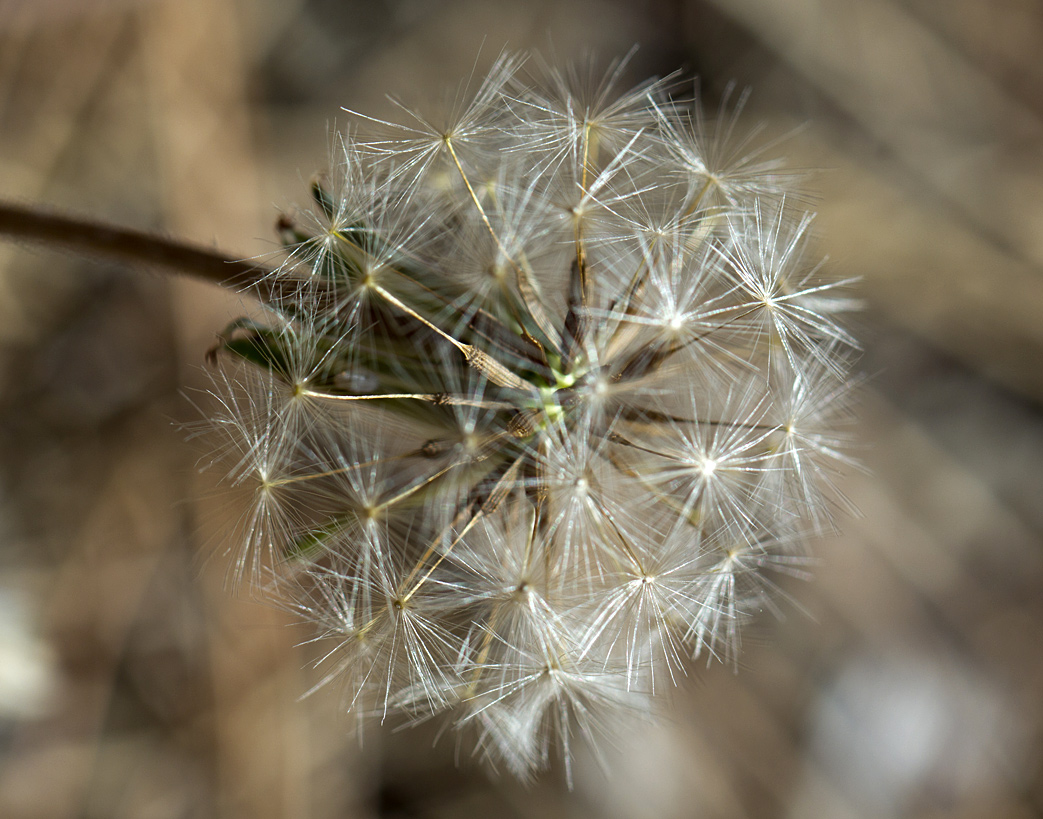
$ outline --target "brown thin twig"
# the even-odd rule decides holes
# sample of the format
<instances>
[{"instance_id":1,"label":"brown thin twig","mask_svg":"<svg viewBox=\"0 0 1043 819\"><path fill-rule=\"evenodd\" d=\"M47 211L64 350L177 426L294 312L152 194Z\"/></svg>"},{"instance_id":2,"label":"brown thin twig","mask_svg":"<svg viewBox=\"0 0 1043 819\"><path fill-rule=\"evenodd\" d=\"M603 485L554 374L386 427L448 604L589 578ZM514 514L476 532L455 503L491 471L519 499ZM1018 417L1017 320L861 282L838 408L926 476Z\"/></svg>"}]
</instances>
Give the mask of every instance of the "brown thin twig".
<instances>
[{"instance_id":1,"label":"brown thin twig","mask_svg":"<svg viewBox=\"0 0 1043 819\"><path fill-rule=\"evenodd\" d=\"M271 270L262 264L225 255L219 251L199 247L155 234L78 217L60 214L35 207L0 201L0 235L45 247L57 247L128 264L162 268L194 276L216 284L238 290L250 289L266 302L271 296Z\"/></svg>"}]
</instances>

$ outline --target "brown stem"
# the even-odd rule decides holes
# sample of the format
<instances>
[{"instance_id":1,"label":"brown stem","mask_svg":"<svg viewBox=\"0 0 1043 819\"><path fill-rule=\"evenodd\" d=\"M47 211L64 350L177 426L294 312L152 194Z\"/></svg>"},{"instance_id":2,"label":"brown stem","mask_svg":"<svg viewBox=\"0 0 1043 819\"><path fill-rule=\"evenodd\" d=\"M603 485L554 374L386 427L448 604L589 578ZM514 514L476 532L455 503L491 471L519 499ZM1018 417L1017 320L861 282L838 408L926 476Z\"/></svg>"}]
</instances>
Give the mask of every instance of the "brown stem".
<instances>
[{"instance_id":1,"label":"brown stem","mask_svg":"<svg viewBox=\"0 0 1043 819\"><path fill-rule=\"evenodd\" d=\"M0 202L0 235L44 246L59 247L89 255L95 255L129 264L164 268L195 276L222 286L238 289L253 288L261 299L267 300L271 296L270 277L272 271L263 265L247 260L235 259L217 251L198 247L142 231L50 212L33 207Z\"/></svg>"}]
</instances>

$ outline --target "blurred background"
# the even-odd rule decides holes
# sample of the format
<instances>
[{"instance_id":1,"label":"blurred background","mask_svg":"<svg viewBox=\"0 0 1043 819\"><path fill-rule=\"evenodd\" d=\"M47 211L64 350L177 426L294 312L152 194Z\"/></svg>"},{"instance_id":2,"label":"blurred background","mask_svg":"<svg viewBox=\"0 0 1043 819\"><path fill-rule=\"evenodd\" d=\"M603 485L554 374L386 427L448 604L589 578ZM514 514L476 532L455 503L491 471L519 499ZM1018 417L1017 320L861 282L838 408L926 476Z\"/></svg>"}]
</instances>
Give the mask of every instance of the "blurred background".
<instances>
[{"instance_id":1,"label":"blurred background","mask_svg":"<svg viewBox=\"0 0 1043 819\"><path fill-rule=\"evenodd\" d=\"M1043 815L1043 65L1043 3L1036 0L579 0L0 0L0 198L50 205L180 237L245 257L272 253L278 211L305 200L307 178L323 168L342 105L379 116L389 112L386 94L420 105L509 49L537 49L552 63L595 53L606 62L640 45L627 70L633 83L680 68L699 79L705 105L716 111L732 82L753 90L739 129L761 128L794 169L807 170L819 248L837 277L859 276L866 308L855 331L865 344L859 454L868 471L847 475L842 488L862 513L814 548L820 559L813 582L784 585L794 602L780 621L766 613L746 632L740 670L695 663L664 717L611 750L609 776L580 751L574 792L553 772L528 788L492 774L434 726L401 732L370 724L363 740L333 689L301 698L316 680L307 633L282 614L227 591L221 544L231 511L208 501L216 475L198 472L207 444L186 440L207 346L240 308L236 298L209 286L0 242L0 815L6 818L457 817L1037 817Z\"/></svg>"}]
</instances>

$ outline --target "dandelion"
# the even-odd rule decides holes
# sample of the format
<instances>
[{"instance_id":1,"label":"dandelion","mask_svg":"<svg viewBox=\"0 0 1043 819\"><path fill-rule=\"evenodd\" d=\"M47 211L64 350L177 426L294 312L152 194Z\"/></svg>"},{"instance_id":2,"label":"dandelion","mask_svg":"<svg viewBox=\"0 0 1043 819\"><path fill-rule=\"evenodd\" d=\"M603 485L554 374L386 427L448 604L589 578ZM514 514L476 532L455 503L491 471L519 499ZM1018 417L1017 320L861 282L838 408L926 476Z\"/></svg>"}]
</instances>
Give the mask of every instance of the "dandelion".
<instances>
[{"instance_id":1,"label":"dandelion","mask_svg":"<svg viewBox=\"0 0 1043 819\"><path fill-rule=\"evenodd\" d=\"M854 342L841 323L852 303L808 256L809 223L786 176L733 136L735 121L712 122L661 80L620 92L620 66L595 83L574 71L527 79L520 57L504 57L469 99L461 94L443 122L407 110L404 125L358 115L356 129L342 137L331 179L314 183L315 212L281 220L287 259L264 280L265 312L230 326L220 338L215 386L231 481L257 487L240 527L235 576L258 583L319 629L327 681L343 685L348 706L360 713L423 719L446 714L462 732L474 732L476 752L524 778L570 752L575 735L596 739L623 713L648 713L663 689L681 681L688 659L702 653L734 660L741 623L782 596L772 574L801 572L807 537L830 523L839 500L832 477L846 461L843 431Z\"/></svg>"}]
</instances>

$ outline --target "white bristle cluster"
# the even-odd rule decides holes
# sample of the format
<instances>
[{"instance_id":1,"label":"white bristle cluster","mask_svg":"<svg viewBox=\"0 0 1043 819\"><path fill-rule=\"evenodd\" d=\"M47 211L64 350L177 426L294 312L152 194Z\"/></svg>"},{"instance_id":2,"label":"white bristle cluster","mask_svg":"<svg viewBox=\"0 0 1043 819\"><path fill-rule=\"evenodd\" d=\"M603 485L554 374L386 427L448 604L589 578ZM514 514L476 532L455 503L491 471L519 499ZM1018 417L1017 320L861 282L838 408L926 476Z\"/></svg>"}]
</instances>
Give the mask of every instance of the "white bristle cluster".
<instances>
[{"instance_id":1,"label":"white bristle cluster","mask_svg":"<svg viewBox=\"0 0 1043 819\"><path fill-rule=\"evenodd\" d=\"M688 102L668 99L666 83L651 83L617 96L618 68L599 84L558 72L524 83L518 58L502 58L474 95L443 123L405 110L403 125L359 117L359 132L342 138L330 185L315 183L315 216L282 223L289 257L265 284L268 305L262 316L236 322L222 335L216 426L227 434L232 480L254 492L237 547L236 574L267 589L318 626L329 647L326 679L345 686L353 709L420 719L443 712L476 732L478 749L522 777L546 765L556 747L569 759L570 736L596 734L622 712L648 712L655 694L679 681L687 659L702 652L733 659L742 621L780 596L772 576L801 570L807 536L828 522L837 500L830 477L841 462L853 341L837 320L852 304L805 254L810 217L795 205L788 178L732 137L732 118L711 124Z\"/></svg>"}]
</instances>

